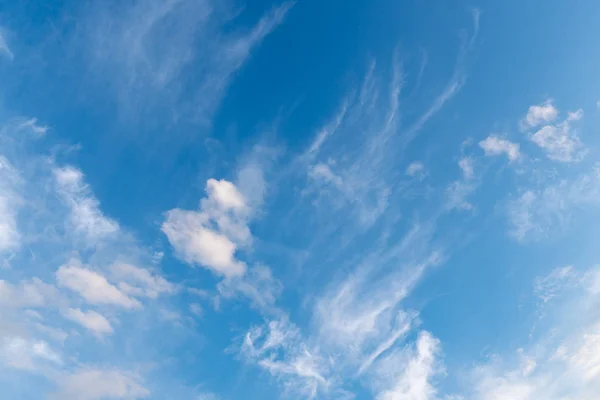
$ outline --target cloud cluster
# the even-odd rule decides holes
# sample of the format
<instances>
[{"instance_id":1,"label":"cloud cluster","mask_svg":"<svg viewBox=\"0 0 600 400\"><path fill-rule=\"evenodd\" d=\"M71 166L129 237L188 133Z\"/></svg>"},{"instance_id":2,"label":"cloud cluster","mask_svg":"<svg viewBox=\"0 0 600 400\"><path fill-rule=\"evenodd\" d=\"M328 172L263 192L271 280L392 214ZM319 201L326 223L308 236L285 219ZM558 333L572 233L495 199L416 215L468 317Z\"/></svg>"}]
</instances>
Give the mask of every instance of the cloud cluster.
<instances>
[{"instance_id":1,"label":"cloud cluster","mask_svg":"<svg viewBox=\"0 0 600 400\"><path fill-rule=\"evenodd\" d=\"M586 153L578 134L572 123L579 121L583 116L583 110L580 109L574 112L569 112L567 118L559 122L555 122L559 114L558 110L550 100L540 105L531 106L526 116L522 122L522 126L527 130L530 140L543 150L549 159L560 162L576 162L581 160ZM531 131L534 127L536 131Z\"/></svg>"}]
</instances>

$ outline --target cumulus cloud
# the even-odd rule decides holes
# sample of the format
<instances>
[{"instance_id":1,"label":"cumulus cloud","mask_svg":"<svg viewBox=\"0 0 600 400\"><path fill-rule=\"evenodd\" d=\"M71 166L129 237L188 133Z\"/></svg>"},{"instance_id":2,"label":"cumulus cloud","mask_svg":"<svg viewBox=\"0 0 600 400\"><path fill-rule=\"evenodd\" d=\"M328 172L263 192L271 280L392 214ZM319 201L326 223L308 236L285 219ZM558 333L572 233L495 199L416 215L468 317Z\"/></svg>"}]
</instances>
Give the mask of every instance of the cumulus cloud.
<instances>
[{"instance_id":1,"label":"cumulus cloud","mask_svg":"<svg viewBox=\"0 0 600 400\"><path fill-rule=\"evenodd\" d=\"M519 144L511 142L505 139L499 137L495 135L490 135L484 140L479 142L479 146L483 149L486 156L496 156L504 154L508 157L509 161L512 162L517 160L521 157Z\"/></svg>"},{"instance_id":2,"label":"cumulus cloud","mask_svg":"<svg viewBox=\"0 0 600 400\"><path fill-rule=\"evenodd\" d=\"M167 212L166 219L162 226L162 230L180 258L188 263L201 265L219 275L230 277L243 275L246 270L246 264L235 257L239 246L248 245L251 240L251 234L248 226L249 210L244 197L238 190L234 184L225 180L208 179L206 187L207 197L202 200L199 211L190 211L178 209L174 209Z\"/></svg>"},{"instance_id":3,"label":"cumulus cloud","mask_svg":"<svg viewBox=\"0 0 600 400\"><path fill-rule=\"evenodd\" d=\"M585 154L583 150L583 146L576 132L568 121L563 122L555 125L548 125L543 127L534 133L531 137L532 141L546 152L549 159L561 162L576 162L581 160Z\"/></svg>"},{"instance_id":4,"label":"cumulus cloud","mask_svg":"<svg viewBox=\"0 0 600 400\"><path fill-rule=\"evenodd\" d=\"M79 309L68 308L64 313L65 317L79 324L88 329L97 335L109 334L113 334L113 329L109 321L102 315L94 311L82 311Z\"/></svg>"},{"instance_id":5,"label":"cumulus cloud","mask_svg":"<svg viewBox=\"0 0 600 400\"><path fill-rule=\"evenodd\" d=\"M75 292L92 304L100 304L117 306L129 309L141 308L141 303L137 300L124 293L115 286L108 282L104 276L97 272L83 267L76 261L71 261L70 263L62 266L57 270L56 275L57 282L59 286L69 289Z\"/></svg>"},{"instance_id":6,"label":"cumulus cloud","mask_svg":"<svg viewBox=\"0 0 600 400\"><path fill-rule=\"evenodd\" d=\"M527 114L522 121L522 125L525 127L532 128L549 123L553 121L557 118L558 114L558 110L553 104L552 100L548 100L541 104L537 105L533 105L529 107Z\"/></svg>"}]
</instances>

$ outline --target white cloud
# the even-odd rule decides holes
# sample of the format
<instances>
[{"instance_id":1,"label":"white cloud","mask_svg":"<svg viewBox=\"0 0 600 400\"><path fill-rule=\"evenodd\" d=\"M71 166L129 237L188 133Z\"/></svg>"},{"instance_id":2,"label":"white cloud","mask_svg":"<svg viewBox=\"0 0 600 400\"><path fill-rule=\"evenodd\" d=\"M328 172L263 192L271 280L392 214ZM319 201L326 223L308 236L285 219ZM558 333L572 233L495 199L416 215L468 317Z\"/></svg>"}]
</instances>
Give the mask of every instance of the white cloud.
<instances>
[{"instance_id":1,"label":"white cloud","mask_svg":"<svg viewBox=\"0 0 600 400\"><path fill-rule=\"evenodd\" d=\"M423 176L425 167L424 167L423 163L418 161L415 161L408 165L406 169L405 174L412 177L421 176Z\"/></svg>"},{"instance_id":2,"label":"white cloud","mask_svg":"<svg viewBox=\"0 0 600 400\"><path fill-rule=\"evenodd\" d=\"M144 387L140 377L135 374L115 369L84 368L72 374L65 376L59 380L59 391L52 398L58 400L76 399L81 400L122 399L132 400L137 399L146 398L150 396L150 391Z\"/></svg>"},{"instance_id":3,"label":"white cloud","mask_svg":"<svg viewBox=\"0 0 600 400\"><path fill-rule=\"evenodd\" d=\"M329 367L327 361L320 356L315 350L309 348L303 339L297 327L284 318L277 320L273 320L261 327L252 328L245 336L240 351L246 361L254 363L282 381L286 391L313 400L319 392L328 390L330 383L327 377L329 373Z\"/></svg>"},{"instance_id":4,"label":"white cloud","mask_svg":"<svg viewBox=\"0 0 600 400\"><path fill-rule=\"evenodd\" d=\"M519 144L514 143L507 140L499 137L495 135L490 135L484 140L479 142L479 146L484 150L486 156L495 156L505 154L508 158L510 162L516 161L521 157Z\"/></svg>"},{"instance_id":5,"label":"white cloud","mask_svg":"<svg viewBox=\"0 0 600 400\"><path fill-rule=\"evenodd\" d=\"M578 121L582 119L584 115L584 111L581 109L579 109L573 112L569 111L568 114L567 120L570 121Z\"/></svg>"},{"instance_id":6,"label":"white cloud","mask_svg":"<svg viewBox=\"0 0 600 400\"><path fill-rule=\"evenodd\" d=\"M62 357L50 347L48 343L44 341L30 340L20 337L12 337L0 337L0 361L9 367L31 371L37 370L42 367L47 363L58 365L62 364Z\"/></svg>"},{"instance_id":7,"label":"white cloud","mask_svg":"<svg viewBox=\"0 0 600 400\"><path fill-rule=\"evenodd\" d=\"M18 228L17 219L17 215L21 200L16 190L19 185L21 179L18 172L15 168L5 157L0 155L0 251L15 251L20 247L21 241L21 235Z\"/></svg>"},{"instance_id":8,"label":"white cloud","mask_svg":"<svg viewBox=\"0 0 600 400\"><path fill-rule=\"evenodd\" d=\"M251 234L247 224L250 212L244 197L230 181L209 179L206 186L207 197L201 200L200 211L190 211L175 209L168 211L166 220L162 226L162 230L175 250L177 255L186 262L198 264L211 270L216 274L228 277L241 276L246 272L246 264L235 257L239 246L249 245L251 238Z\"/></svg>"},{"instance_id":9,"label":"white cloud","mask_svg":"<svg viewBox=\"0 0 600 400\"><path fill-rule=\"evenodd\" d=\"M366 373L377 362L378 358L403 340L413 325L416 313L402 310L401 303L421 278L426 269L440 262L440 254L429 247L430 227L423 225L416 225L398 242L381 253L377 252L365 255L357 270L341 281L335 282L318 297L313 308L312 324L316 330L320 349L327 349L329 353L337 355L336 362L356 374Z\"/></svg>"},{"instance_id":10,"label":"white cloud","mask_svg":"<svg viewBox=\"0 0 600 400\"><path fill-rule=\"evenodd\" d=\"M530 106L527 114L523 120L522 123L523 126L532 128L549 123L553 121L557 118L558 114L558 110L553 104L551 100L549 100L541 104Z\"/></svg>"},{"instance_id":11,"label":"white cloud","mask_svg":"<svg viewBox=\"0 0 600 400\"><path fill-rule=\"evenodd\" d=\"M548 125L541 128L530 137L532 141L546 152L549 159L561 162L576 162L581 160L585 154L582 144L576 132L572 127L568 120L555 125Z\"/></svg>"},{"instance_id":12,"label":"white cloud","mask_svg":"<svg viewBox=\"0 0 600 400\"><path fill-rule=\"evenodd\" d=\"M420 400L432 400L436 398L436 391L431 381L433 377L443 371L438 367L439 362L436 358L440 351L440 341L427 332L420 332L414 349L396 350L382 359L378 365L378 379L382 381L377 386L391 386L382 390L376 396L376 400L397 400L401 399Z\"/></svg>"},{"instance_id":13,"label":"white cloud","mask_svg":"<svg viewBox=\"0 0 600 400\"><path fill-rule=\"evenodd\" d=\"M555 161L564 162L576 162L581 160L586 152L572 123L583 119L583 110L580 109L574 112L568 112L568 117L561 122L554 122L558 118L559 110L553 105L551 101L548 101L540 105L531 106L527 115L521 123L525 131L536 127L536 131L528 134L531 141L545 151L548 158Z\"/></svg>"},{"instance_id":14,"label":"white cloud","mask_svg":"<svg viewBox=\"0 0 600 400\"><path fill-rule=\"evenodd\" d=\"M134 298L130 297L108 282L106 278L97 272L81 267L77 261L71 261L70 263L60 267L56 273L57 282L59 286L67 288L77 293L92 304L101 304L118 306L129 309L141 308L142 306L140 302Z\"/></svg>"},{"instance_id":15,"label":"white cloud","mask_svg":"<svg viewBox=\"0 0 600 400\"><path fill-rule=\"evenodd\" d=\"M70 308L64 311L65 317L79 324L88 329L97 335L111 334L113 333L113 329L109 321L102 315L94 311L82 311L79 309Z\"/></svg>"},{"instance_id":16,"label":"white cloud","mask_svg":"<svg viewBox=\"0 0 600 400\"><path fill-rule=\"evenodd\" d=\"M99 240L107 237L119 231L119 226L117 222L109 218L105 217L99 207L99 203L92 193L90 188L84 181L84 176L82 172L76 168L69 166L61 168L55 168L53 172L57 183L57 192L70 209L70 223L76 236L85 235L88 244L93 245Z\"/></svg>"},{"instance_id":17,"label":"white cloud","mask_svg":"<svg viewBox=\"0 0 600 400\"><path fill-rule=\"evenodd\" d=\"M169 282L159 275L152 274L146 269L137 267L126 263L118 262L110 267L112 274L119 282L118 286L121 291L129 295L136 296L142 296L154 299L160 295L172 293L176 290L176 286Z\"/></svg>"}]
</instances>

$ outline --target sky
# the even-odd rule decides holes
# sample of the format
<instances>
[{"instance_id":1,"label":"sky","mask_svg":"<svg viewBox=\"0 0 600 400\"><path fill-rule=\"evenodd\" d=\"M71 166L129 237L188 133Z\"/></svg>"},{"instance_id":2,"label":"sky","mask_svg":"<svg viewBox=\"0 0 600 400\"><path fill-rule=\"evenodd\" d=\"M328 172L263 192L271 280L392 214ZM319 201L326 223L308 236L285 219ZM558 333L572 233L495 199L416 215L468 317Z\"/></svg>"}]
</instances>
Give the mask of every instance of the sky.
<instances>
[{"instance_id":1,"label":"sky","mask_svg":"<svg viewBox=\"0 0 600 400\"><path fill-rule=\"evenodd\" d=\"M118 399L236 400L240 399L437 400L596 400L600 389L600 138L600 55L597 44L600 2L547 0L329 0L245 0L0 1L0 397L8 399L92 400Z\"/></svg>"}]
</instances>

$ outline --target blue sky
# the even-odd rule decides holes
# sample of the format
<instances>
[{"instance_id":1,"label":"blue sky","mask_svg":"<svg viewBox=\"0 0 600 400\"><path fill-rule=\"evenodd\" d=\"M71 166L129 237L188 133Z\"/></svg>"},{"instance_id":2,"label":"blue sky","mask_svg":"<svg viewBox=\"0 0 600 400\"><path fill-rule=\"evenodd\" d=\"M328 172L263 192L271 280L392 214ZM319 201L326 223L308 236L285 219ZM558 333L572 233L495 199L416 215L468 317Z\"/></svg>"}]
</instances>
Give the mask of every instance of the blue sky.
<instances>
[{"instance_id":1,"label":"blue sky","mask_svg":"<svg viewBox=\"0 0 600 400\"><path fill-rule=\"evenodd\" d=\"M600 139L600 54L597 49L598 1L445 1L441 0L290 2L224 0L68 1L0 1L0 384L3 399L162 399L591 400L600 390L600 224Z\"/></svg>"}]
</instances>

